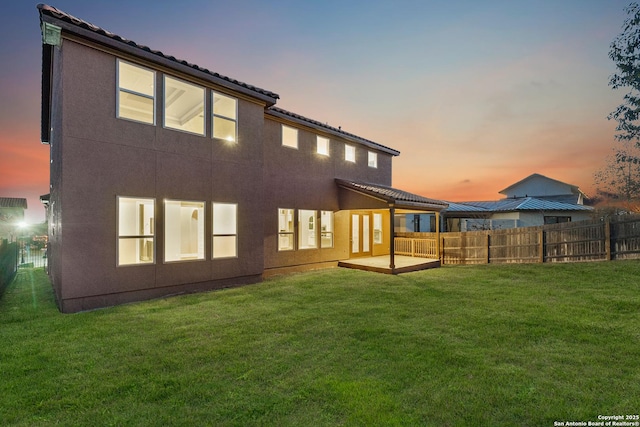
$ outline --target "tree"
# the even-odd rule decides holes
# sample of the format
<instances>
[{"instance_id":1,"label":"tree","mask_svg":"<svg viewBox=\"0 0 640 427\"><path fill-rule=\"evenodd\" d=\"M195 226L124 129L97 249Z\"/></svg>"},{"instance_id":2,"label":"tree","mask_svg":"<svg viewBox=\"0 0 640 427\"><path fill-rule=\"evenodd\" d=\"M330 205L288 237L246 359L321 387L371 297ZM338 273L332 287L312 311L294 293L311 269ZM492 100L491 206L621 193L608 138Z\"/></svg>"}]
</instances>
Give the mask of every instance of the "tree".
<instances>
[{"instance_id":1,"label":"tree","mask_svg":"<svg viewBox=\"0 0 640 427\"><path fill-rule=\"evenodd\" d=\"M625 10L628 16L622 27L622 33L618 35L610 45L609 57L615 64L617 71L610 77L609 84L613 89L630 88L629 92L623 96L624 102L608 115L608 119L614 119L618 122L616 139L620 141L633 141L637 147L640 147L640 8L637 3L631 3Z\"/></svg>"},{"instance_id":2,"label":"tree","mask_svg":"<svg viewBox=\"0 0 640 427\"><path fill-rule=\"evenodd\" d=\"M607 116L609 120L613 119L618 122L615 137L622 145L614 149L614 154L607 159L606 166L595 174L595 180L601 195L608 194L608 199L615 204L622 203L627 211L634 211L637 205L636 201L640 193L640 6L636 3L631 3L625 10L628 16L622 27L622 33L617 36L610 45L609 57L614 63L617 71L609 78L609 86L615 89L629 88L629 92L623 96L623 103Z\"/></svg>"},{"instance_id":3,"label":"tree","mask_svg":"<svg viewBox=\"0 0 640 427\"><path fill-rule=\"evenodd\" d=\"M618 202L624 202L627 206L627 210L635 210L630 208L635 205L634 201L640 193L640 149L633 145L626 143L622 149L619 148L614 150L614 154L609 157L604 168L596 172L594 176L597 185L602 196L607 195L609 200L614 200Z\"/></svg>"}]
</instances>

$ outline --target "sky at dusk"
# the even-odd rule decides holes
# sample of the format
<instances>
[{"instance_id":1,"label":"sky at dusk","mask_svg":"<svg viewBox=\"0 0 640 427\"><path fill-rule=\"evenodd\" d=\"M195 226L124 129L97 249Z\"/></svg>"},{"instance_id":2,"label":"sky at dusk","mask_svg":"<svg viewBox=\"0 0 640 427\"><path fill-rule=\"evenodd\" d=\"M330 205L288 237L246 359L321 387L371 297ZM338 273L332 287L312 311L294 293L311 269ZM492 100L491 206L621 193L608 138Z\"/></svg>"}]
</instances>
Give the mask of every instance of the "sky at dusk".
<instances>
[{"instance_id":1,"label":"sky at dusk","mask_svg":"<svg viewBox=\"0 0 640 427\"><path fill-rule=\"evenodd\" d=\"M593 175L614 147L615 124L605 118L622 101L623 91L612 91L607 82L615 67L607 55L611 41L621 30L628 0L415 0L341 0L309 1L294 0L183 1L59 0L47 4L135 42L244 82L278 93L278 106L401 151L393 162L393 185L404 190L446 201L501 199L500 190L535 172L578 186L589 195L595 193ZM0 31L0 188L0 197L28 197L27 221L38 222L45 220L39 196L49 192L49 148L39 140L40 112L41 44L37 3L21 0L10 0L3 7L4 18Z\"/></svg>"}]
</instances>

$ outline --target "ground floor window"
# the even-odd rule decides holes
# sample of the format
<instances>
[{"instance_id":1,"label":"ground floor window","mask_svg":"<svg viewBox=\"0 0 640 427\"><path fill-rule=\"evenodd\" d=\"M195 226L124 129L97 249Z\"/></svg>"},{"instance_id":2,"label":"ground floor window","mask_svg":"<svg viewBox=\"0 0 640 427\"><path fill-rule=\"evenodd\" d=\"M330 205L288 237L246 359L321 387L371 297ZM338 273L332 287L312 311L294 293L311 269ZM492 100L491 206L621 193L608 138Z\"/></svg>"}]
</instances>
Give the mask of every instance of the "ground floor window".
<instances>
[{"instance_id":1,"label":"ground floor window","mask_svg":"<svg viewBox=\"0 0 640 427\"><path fill-rule=\"evenodd\" d=\"M205 246L204 241L204 202L168 200L165 203L165 262L191 260L200 260L204 259Z\"/></svg>"},{"instance_id":2,"label":"ground floor window","mask_svg":"<svg viewBox=\"0 0 640 427\"><path fill-rule=\"evenodd\" d=\"M140 198L118 197L117 201L118 225L118 265L130 265L154 263L155 259L154 255L155 203L155 199L149 198Z\"/></svg>"},{"instance_id":3,"label":"ground floor window","mask_svg":"<svg viewBox=\"0 0 640 427\"><path fill-rule=\"evenodd\" d=\"M332 211L321 211L320 219L321 235L321 248L332 248L334 245L333 237L334 225L334 216Z\"/></svg>"},{"instance_id":4,"label":"ground floor window","mask_svg":"<svg viewBox=\"0 0 640 427\"><path fill-rule=\"evenodd\" d=\"M318 247L317 240L317 226L316 210L308 210L300 209L298 213L299 236L298 249L313 249Z\"/></svg>"},{"instance_id":5,"label":"ground floor window","mask_svg":"<svg viewBox=\"0 0 640 427\"><path fill-rule=\"evenodd\" d=\"M228 203L213 203L213 258L230 258L237 257L237 205Z\"/></svg>"},{"instance_id":6,"label":"ground floor window","mask_svg":"<svg viewBox=\"0 0 640 427\"><path fill-rule=\"evenodd\" d=\"M373 244L383 244L383 219L382 214L378 213L373 213Z\"/></svg>"},{"instance_id":7,"label":"ground floor window","mask_svg":"<svg viewBox=\"0 0 640 427\"><path fill-rule=\"evenodd\" d=\"M564 223L571 222L571 217L569 216L544 216L544 224L551 224Z\"/></svg>"},{"instance_id":8,"label":"ground floor window","mask_svg":"<svg viewBox=\"0 0 640 427\"><path fill-rule=\"evenodd\" d=\"M288 209L278 208L278 250L283 251L294 250L294 209Z\"/></svg>"}]
</instances>

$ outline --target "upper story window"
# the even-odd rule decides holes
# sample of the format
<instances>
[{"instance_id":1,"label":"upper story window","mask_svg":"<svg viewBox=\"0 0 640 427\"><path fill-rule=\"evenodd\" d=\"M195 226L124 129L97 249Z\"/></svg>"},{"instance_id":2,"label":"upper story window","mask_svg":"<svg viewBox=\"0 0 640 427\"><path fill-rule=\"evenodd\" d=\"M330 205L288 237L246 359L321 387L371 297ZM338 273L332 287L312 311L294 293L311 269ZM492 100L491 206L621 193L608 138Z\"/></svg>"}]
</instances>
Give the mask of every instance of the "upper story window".
<instances>
[{"instance_id":1,"label":"upper story window","mask_svg":"<svg viewBox=\"0 0 640 427\"><path fill-rule=\"evenodd\" d=\"M345 144L345 161L356 163L356 155L355 146Z\"/></svg>"},{"instance_id":2,"label":"upper story window","mask_svg":"<svg viewBox=\"0 0 640 427\"><path fill-rule=\"evenodd\" d=\"M329 139L323 137L317 136L317 153L321 155L329 156Z\"/></svg>"},{"instance_id":3,"label":"upper story window","mask_svg":"<svg viewBox=\"0 0 640 427\"><path fill-rule=\"evenodd\" d=\"M118 197L117 201L118 225L118 265L127 265L146 264L154 262L154 242L155 216L154 212L155 206L155 199L149 198L140 198Z\"/></svg>"},{"instance_id":4,"label":"upper story window","mask_svg":"<svg viewBox=\"0 0 640 427\"><path fill-rule=\"evenodd\" d=\"M155 72L148 69L119 60L117 62L118 89L117 98L117 117L136 121L149 124L155 124Z\"/></svg>"},{"instance_id":5,"label":"upper story window","mask_svg":"<svg viewBox=\"0 0 640 427\"><path fill-rule=\"evenodd\" d=\"M213 128L212 133L213 137L233 142L237 141L237 99L214 92L212 93L213 101L213 119L212 123Z\"/></svg>"},{"instance_id":6,"label":"upper story window","mask_svg":"<svg viewBox=\"0 0 640 427\"><path fill-rule=\"evenodd\" d=\"M282 145L293 148L298 148L298 130L294 128L282 125Z\"/></svg>"},{"instance_id":7,"label":"upper story window","mask_svg":"<svg viewBox=\"0 0 640 427\"><path fill-rule=\"evenodd\" d=\"M370 151L368 153L368 166L373 168L377 168L377 153Z\"/></svg>"},{"instance_id":8,"label":"upper story window","mask_svg":"<svg viewBox=\"0 0 640 427\"><path fill-rule=\"evenodd\" d=\"M175 129L202 135L206 134L205 133L204 106L205 102L205 89L187 82L166 76L164 78L164 127Z\"/></svg>"}]
</instances>

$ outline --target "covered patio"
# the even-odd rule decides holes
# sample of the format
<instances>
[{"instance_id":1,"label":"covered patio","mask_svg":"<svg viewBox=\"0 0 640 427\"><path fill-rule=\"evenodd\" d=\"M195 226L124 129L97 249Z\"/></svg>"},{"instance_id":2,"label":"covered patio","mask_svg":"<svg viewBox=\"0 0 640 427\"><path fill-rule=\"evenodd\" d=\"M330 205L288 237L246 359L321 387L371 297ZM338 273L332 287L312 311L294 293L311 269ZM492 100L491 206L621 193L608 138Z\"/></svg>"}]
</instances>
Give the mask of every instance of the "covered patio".
<instances>
[{"instance_id":1,"label":"covered patio","mask_svg":"<svg viewBox=\"0 0 640 427\"><path fill-rule=\"evenodd\" d=\"M397 189L388 186L336 179L339 190L340 209L357 212L368 210L388 211L387 220L388 238L384 253L357 254L352 253L349 259L340 261L338 265L342 267L359 269L390 274L398 274L407 272L439 267L439 231L440 211L448 207L446 202L428 198ZM413 256L415 251L409 251L405 248L397 248L398 240L395 234L395 214L407 214L412 212L435 213L436 223L436 238L428 256ZM351 242L355 240L351 235Z\"/></svg>"}]
</instances>

